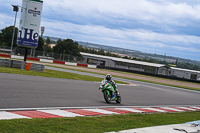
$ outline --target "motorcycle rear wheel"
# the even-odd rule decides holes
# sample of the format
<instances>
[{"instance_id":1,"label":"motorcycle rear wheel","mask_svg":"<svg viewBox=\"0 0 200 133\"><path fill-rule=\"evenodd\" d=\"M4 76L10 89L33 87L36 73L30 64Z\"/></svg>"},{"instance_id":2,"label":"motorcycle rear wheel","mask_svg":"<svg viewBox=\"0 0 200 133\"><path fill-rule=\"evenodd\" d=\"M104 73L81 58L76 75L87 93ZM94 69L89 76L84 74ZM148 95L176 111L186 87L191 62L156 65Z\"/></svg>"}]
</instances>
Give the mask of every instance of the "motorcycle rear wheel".
<instances>
[{"instance_id":1,"label":"motorcycle rear wheel","mask_svg":"<svg viewBox=\"0 0 200 133\"><path fill-rule=\"evenodd\" d=\"M105 90L103 93L104 94L104 98L107 103L111 103L111 96L109 95L108 94Z\"/></svg>"}]
</instances>

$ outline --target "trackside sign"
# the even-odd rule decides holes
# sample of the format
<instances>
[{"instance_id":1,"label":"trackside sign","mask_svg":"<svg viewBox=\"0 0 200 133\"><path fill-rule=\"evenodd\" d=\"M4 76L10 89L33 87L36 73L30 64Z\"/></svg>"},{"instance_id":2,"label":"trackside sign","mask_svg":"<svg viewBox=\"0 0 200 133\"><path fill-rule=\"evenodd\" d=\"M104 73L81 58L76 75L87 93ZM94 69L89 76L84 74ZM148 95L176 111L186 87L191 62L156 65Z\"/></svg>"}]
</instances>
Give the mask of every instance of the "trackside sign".
<instances>
[{"instance_id":1,"label":"trackside sign","mask_svg":"<svg viewBox=\"0 0 200 133\"><path fill-rule=\"evenodd\" d=\"M18 46L20 46L30 48L35 48L38 46L39 32L41 19L41 15L42 11L43 1L39 0L22 0L21 16L20 21L18 34L17 41Z\"/></svg>"}]
</instances>

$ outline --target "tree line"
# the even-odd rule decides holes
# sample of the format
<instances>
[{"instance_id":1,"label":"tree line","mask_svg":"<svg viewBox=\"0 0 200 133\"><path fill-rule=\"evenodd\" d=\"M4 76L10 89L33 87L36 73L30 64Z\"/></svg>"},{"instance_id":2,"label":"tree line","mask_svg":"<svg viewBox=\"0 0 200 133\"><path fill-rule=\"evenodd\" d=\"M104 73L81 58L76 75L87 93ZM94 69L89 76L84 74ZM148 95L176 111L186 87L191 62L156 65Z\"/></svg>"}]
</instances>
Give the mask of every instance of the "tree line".
<instances>
[{"instance_id":1,"label":"tree line","mask_svg":"<svg viewBox=\"0 0 200 133\"><path fill-rule=\"evenodd\" d=\"M40 36L39 35L38 44L38 48L37 46L36 50L41 51L50 52L59 53L63 53L67 55L78 56L80 57L81 56L79 48L79 44L71 39L66 39L64 40L58 39L56 46L55 45L52 49L50 45L52 41L51 41L49 37L45 40ZM11 47L12 36L13 32L13 26L10 26L5 28L0 31L0 47L4 47L6 46ZM13 47L18 47L17 44L17 38L18 28L15 28L14 38Z\"/></svg>"},{"instance_id":2,"label":"tree line","mask_svg":"<svg viewBox=\"0 0 200 133\"><path fill-rule=\"evenodd\" d=\"M60 39L59 38L55 46L52 49L50 45L52 42L48 36L46 40L45 40L40 36L39 35L38 46L36 49L36 50L41 51L50 52L75 56L80 57L82 57L81 56L80 52L84 52L88 53L101 55L114 57L127 59L141 61L149 62L153 63L164 64L169 66L172 65L179 68L187 69L196 70L200 71L200 66L191 64L192 63L184 63L170 62L162 61L150 58L151 59L142 59L134 57L126 56L121 56L110 52L103 49L97 50L95 49L85 48L81 45L71 39L63 39L65 40ZM13 26L8 26L10 27L5 27L4 29L0 30L0 47L9 46L10 48L11 44L13 31ZM14 40L13 47L18 47L16 42L17 38L18 28L15 28L15 35Z\"/></svg>"}]
</instances>

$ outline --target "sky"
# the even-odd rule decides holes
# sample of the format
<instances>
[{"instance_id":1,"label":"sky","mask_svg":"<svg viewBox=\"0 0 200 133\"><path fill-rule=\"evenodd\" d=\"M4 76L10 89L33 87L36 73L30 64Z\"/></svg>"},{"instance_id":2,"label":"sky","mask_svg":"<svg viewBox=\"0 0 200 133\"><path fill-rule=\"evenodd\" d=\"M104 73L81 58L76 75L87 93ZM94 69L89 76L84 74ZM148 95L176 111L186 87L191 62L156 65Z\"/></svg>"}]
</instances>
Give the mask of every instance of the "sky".
<instances>
[{"instance_id":1,"label":"sky","mask_svg":"<svg viewBox=\"0 0 200 133\"><path fill-rule=\"evenodd\" d=\"M98 44L111 46L134 50L138 50L142 52L171 56L200 61L200 0L43 0L43 6L41 24L45 29L44 36L51 36L65 39L70 38L76 41L81 41ZM15 14L12 10L12 5L17 5L21 6L23 0L0 0L0 29L13 25L14 25L14 18ZM20 11L18 14L16 27L20 26L19 25Z\"/></svg>"}]
</instances>

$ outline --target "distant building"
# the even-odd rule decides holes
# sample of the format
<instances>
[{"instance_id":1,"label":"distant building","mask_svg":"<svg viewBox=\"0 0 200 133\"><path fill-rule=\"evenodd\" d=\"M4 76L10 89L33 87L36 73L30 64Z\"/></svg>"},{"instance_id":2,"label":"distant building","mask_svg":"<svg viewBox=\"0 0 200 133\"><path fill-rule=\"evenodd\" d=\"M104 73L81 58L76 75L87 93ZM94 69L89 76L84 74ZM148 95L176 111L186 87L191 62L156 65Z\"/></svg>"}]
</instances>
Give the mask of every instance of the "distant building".
<instances>
[{"instance_id":1,"label":"distant building","mask_svg":"<svg viewBox=\"0 0 200 133\"><path fill-rule=\"evenodd\" d=\"M123 70L129 70L146 73L152 74L163 75L167 76L180 78L192 80L196 80L200 81L200 71L196 71L192 70L178 68L174 67L170 67L163 64L159 64L146 62L133 60L120 58L113 57L100 55L92 54L81 52L81 55L86 59L82 61L82 63L100 66L102 68L106 67L107 68L115 68Z\"/></svg>"},{"instance_id":2,"label":"distant building","mask_svg":"<svg viewBox=\"0 0 200 133\"><path fill-rule=\"evenodd\" d=\"M50 47L52 48L57 44L50 44Z\"/></svg>"},{"instance_id":3,"label":"distant building","mask_svg":"<svg viewBox=\"0 0 200 133\"><path fill-rule=\"evenodd\" d=\"M108 67L118 68L123 69L127 69L131 70L138 71L142 72L155 74L168 75L168 67L166 65L162 64L151 63L139 61L126 59L119 58L107 56L98 55L94 54L85 53L81 52L81 56L82 54L85 59L83 62L83 63L96 65Z\"/></svg>"},{"instance_id":4,"label":"distant building","mask_svg":"<svg viewBox=\"0 0 200 133\"><path fill-rule=\"evenodd\" d=\"M191 70L187 69L183 69L174 67L171 67L170 74L170 76L175 76L176 77L188 79L195 80L200 80L200 71Z\"/></svg>"}]
</instances>

